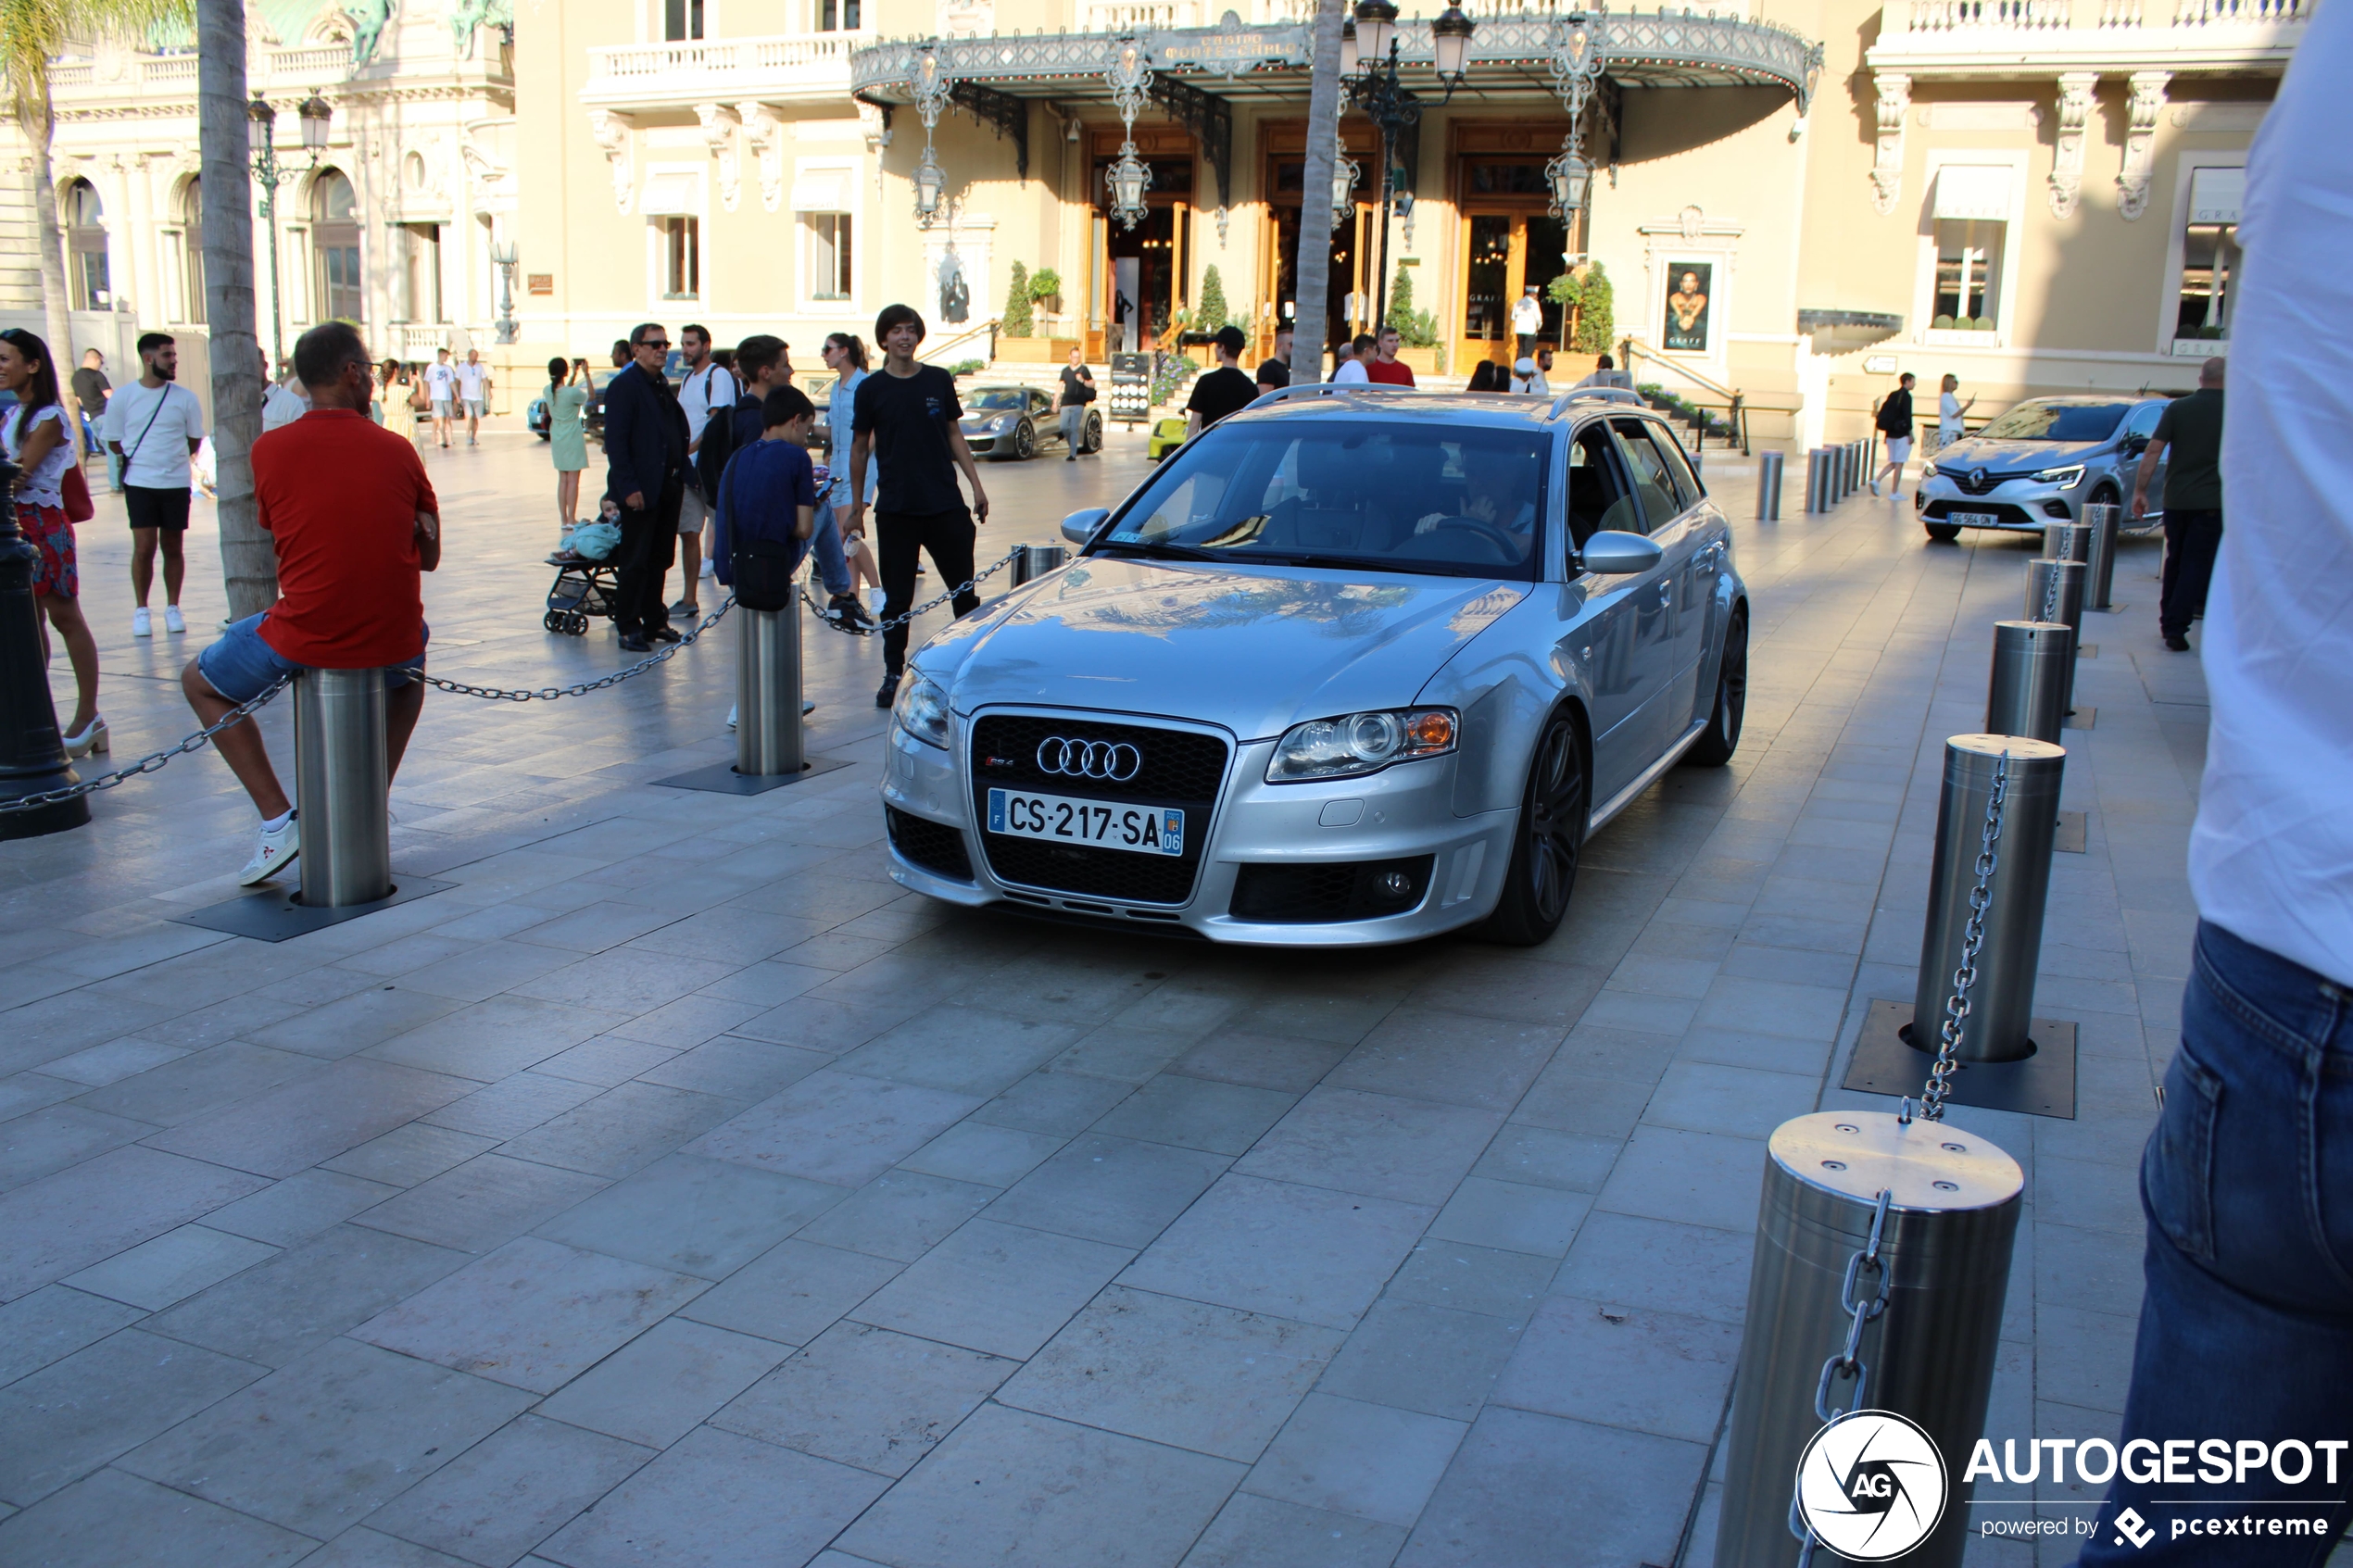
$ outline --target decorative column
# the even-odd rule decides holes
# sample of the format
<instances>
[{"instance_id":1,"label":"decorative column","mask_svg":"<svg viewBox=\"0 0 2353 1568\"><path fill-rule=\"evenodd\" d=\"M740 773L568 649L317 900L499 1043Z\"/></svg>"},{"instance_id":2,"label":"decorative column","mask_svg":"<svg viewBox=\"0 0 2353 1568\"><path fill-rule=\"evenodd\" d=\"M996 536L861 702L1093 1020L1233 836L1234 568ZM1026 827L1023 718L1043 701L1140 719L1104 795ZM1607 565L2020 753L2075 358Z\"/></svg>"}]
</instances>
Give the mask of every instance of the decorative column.
<instances>
[{"instance_id":1,"label":"decorative column","mask_svg":"<svg viewBox=\"0 0 2353 1568\"><path fill-rule=\"evenodd\" d=\"M620 212L626 215L633 207L635 194L634 160L630 140L631 125L626 118L605 109L589 110L588 118L592 137L608 157L616 205Z\"/></svg>"},{"instance_id":2,"label":"decorative column","mask_svg":"<svg viewBox=\"0 0 2353 1568\"><path fill-rule=\"evenodd\" d=\"M2157 121L2166 101L2171 72L2146 71L2131 74L2130 121L2118 184L2120 215L2127 220L2137 220L2145 210L2151 185L2154 134Z\"/></svg>"},{"instance_id":3,"label":"decorative column","mask_svg":"<svg viewBox=\"0 0 2353 1568\"><path fill-rule=\"evenodd\" d=\"M2059 92L2053 169L2048 178L2048 202L2053 214L2061 219L2071 219L2077 207L2081 190L2087 129L2098 76L2093 72L2069 72L2058 77Z\"/></svg>"},{"instance_id":4,"label":"decorative column","mask_svg":"<svg viewBox=\"0 0 2353 1568\"><path fill-rule=\"evenodd\" d=\"M1875 73L1877 137L1874 166L1870 173L1873 210L1883 216L1892 213L1899 198L1904 163L1905 122L1909 106L1911 76L1898 73L1879 72Z\"/></svg>"},{"instance_id":5,"label":"decorative column","mask_svg":"<svg viewBox=\"0 0 2353 1568\"><path fill-rule=\"evenodd\" d=\"M723 207L729 212L736 209L740 197L740 160L736 133L740 120L736 110L715 102L694 106L706 141L717 163L717 185Z\"/></svg>"}]
</instances>

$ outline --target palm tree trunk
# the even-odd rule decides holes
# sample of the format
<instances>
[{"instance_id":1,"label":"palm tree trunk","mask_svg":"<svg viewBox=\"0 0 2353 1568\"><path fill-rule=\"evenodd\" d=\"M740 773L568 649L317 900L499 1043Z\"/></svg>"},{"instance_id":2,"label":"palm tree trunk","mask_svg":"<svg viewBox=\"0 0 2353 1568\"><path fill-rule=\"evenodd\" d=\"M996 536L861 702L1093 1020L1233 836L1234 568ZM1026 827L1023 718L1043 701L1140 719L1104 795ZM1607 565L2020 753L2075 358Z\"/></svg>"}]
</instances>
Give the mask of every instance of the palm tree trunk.
<instances>
[{"instance_id":1,"label":"palm tree trunk","mask_svg":"<svg viewBox=\"0 0 2353 1568\"><path fill-rule=\"evenodd\" d=\"M253 215L246 97L246 34L245 0L198 0L199 87L204 270L210 351L217 508L225 586L232 620L265 610L278 597L274 549L270 536L258 524L249 450L260 432L262 387L257 336L253 262Z\"/></svg>"},{"instance_id":2,"label":"palm tree trunk","mask_svg":"<svg viewBox=\"0 0 2353 1568\"><path fill-rule=\"evenodd\" d=\"M73 451L81 452L79 406L71 391L71 371L76 362L71 337L69 292L61 227L58 217L51 157L55 120L45 79L29 85L20 109L19 127L32 149L32 194L40 247L39 265L44 316L44 334L52 355L60 394L76 432Z\"/></svg>"},{"instance_id":3,"label":"palm tree trunk","mask_svg":"<svg viewBox=\"0 0 2353 1568\"><path fill-rule=\"evenodd\" d=\"M1290 379L1293 384L1318 383L1323 377L1327 350L1331 233L1334 213L1330 197L1340 107L1340 56L1345 0L1319 0L1313 26L1311 91L1303 173L1298 249L1295 260L1297 314Z\"/></svg>"}]
</instances>

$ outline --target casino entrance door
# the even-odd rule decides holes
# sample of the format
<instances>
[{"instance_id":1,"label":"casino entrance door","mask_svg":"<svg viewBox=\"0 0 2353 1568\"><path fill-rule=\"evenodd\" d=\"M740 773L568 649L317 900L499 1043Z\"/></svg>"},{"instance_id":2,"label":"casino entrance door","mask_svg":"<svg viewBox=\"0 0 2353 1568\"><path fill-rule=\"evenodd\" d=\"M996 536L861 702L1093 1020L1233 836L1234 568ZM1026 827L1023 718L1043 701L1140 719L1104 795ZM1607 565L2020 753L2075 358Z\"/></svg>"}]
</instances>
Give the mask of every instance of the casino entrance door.
<instances>
[{"instance_id":1,"label":"casino entrance door","mask_svg":"<svg viewBox=\"0 0 2353 1568\"><path fill-rule=\"evenodd\" d=\"M1305 121L1264 121L1260 128L1268 220L1264 226L1259 299L1275 302L1286 320L1295 314L1298 285L1297 257L1304 181ZM1327 342L1337 342L1366 328L1372 309L1369 242L1378 225L1374 175L1378 160L1377 133L1361 122L1344 125L1346 151L1360 169L1353 221L1336 224L1332 232L1327 298ZM1275 317L1263 311L1253 332L1253 353L1262 356L1271 352Z\"/></svg>"},{"instance_id":2,"label":"casino entrance door","mask_svg":"<svg viewBox=\"0 0 2353 1568\"><path fill-rule=\"evenodd\" d=\"M1456 274L1465 283L1455 320L1454 364L1465 372L1481 358L1509 366L1516 357L1516 340L1511 325L1512 310L1529 283L1537 284L1542 314L1540 339L1559 349L1564 323L1562 307L1544 295L1546 285L1567 270L1576 253L1569 230L1552 215L1543 168L1551 154L1541 150L1542 132L1516 128L1458 127L1453 191L1461 219Z\"/></svg>"}]
</instances>

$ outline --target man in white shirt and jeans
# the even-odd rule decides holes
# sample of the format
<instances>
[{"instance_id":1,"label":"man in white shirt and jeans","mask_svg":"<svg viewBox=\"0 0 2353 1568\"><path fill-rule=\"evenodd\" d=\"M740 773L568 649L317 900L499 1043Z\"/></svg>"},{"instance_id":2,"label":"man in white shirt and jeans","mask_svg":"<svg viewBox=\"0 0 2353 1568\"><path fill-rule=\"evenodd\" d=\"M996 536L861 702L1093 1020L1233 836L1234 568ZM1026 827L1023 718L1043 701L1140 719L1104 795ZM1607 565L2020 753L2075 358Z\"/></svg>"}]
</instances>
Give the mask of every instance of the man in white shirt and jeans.
<instances>
[{"instance_id":1,"label":"man in white shirt and jeans","mask_svg":"<svg viewBox=\"0 0 2353 1568\"><path fill-rule=\"evenodd\" d=\"M680 330L680 347L684 377L677 395L689 429L689 460L678 524L680 573L683 585L682 598L669 608L673 617L699 613L698 594L700 576L709 574L710 564L702 548L702 537L714 514L716 497L703 496L692 458L699 448L704 430L713 414L732 410L740 394L733 372L712 361L712 344L706 327L690 323ZM787 354L780 359L777 385L789 384L791 370Z\"/></svg>"},{"instance_id":2,"label":"man in white shirt and jeans","mask_svg":"<svg viewBox=\"0 0 2353 1568\"><path fill-rule=\"evenodd\" d=\"M470 445L478 445L479 420L486 415L491 368L481 362L478 349L469 349L467 360L456 368L459 396L464 408Z\"/></svg>"},{"instance_id":3,"label":"man in white shirt and jeans","mask_svg":"<svg viewBox=\"0 0 2353 1568\"><path fill-rule=\"evenodd\" d=\"M103 440L121 462L124 499L133 540L131 573L136 601L132 633L142 638L154 634L149 602L158 546L163 555L167 633L179 633L186 630L179 601L185 572L183 545L190 516L192 458L206 436L202 408L195 394L176 383L177 358L175 340L168 334L148 332L136 342L143 373L136 383L113 392L101 425Z\"/></svg>"},{"instance_id":4,"label":"man in white shirt and jeans","mask_svg":"<svg viewBox=\"0 0 2353 1568\"><path fill-rule=\"evenodd\" d=\"M455 368L449 363L449 349L438 349L436 362L425 370L425 379L433 420L441 448L449 448L458 383Z\"/></svg>"},{"instance_id":5,"label":"man in white shirt and jeans","mask_svg":"<svg viewBox=\"0 0 2353 1568\"><path fill-rule=\"evenodd\" d=\"M2188 847L2188 878L2200 917L2158 1123L2141 1161L2145 1286L2119 1451L2163 1451L2167 1465L2122 1466L2080 1564L2233 1568L2322 1562L2353 1517L2342 1442L2353 1435L2353 709L2344 686L2353 658L2353 275L2342 263L2353 244L2353 103L2340 85L2353 69L2353 7L2318 12L2249 152L2240 237L2246 257L2232 312L2230 414L2221 446L2224 507L2230 517L2208 596L2201 656L2211 705L2203 782ZM2173 1457L2216 1438L2233 1444L2240 1460L2226 1481L2183 1488ZM2158 1538L2127 1547L2115 1522L2132 1508ZM2260 1539L2273 1520L2318 1529L2300 1540ZM2252 1445L2269 1448L2270 1463L2246 1461ZM2293 1483L2298 1449L2314 1456Z\"/></svg>"}]
</instances>

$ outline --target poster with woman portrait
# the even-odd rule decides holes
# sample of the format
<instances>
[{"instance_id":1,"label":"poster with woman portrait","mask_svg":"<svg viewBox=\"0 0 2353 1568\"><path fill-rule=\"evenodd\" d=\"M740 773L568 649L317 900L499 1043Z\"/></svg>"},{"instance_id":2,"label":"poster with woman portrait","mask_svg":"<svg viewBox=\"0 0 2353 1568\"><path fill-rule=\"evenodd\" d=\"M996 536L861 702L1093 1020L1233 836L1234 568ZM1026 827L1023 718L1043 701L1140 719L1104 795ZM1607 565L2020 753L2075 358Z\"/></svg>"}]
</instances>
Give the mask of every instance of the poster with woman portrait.
<instances>
[{"instance_id":1,"label":"poster with woman portrait","mask_svg":"<svg viewBox=\"0 0 2353 1568\"><path fill-rule=\"evenodd\" d=\"M1666 350L1698 353L1708 352L1713 263L1697 262L1674 263L1668 268L1669 292L1667 298L1662 344Z\"/></svg>"}]
</instances>

